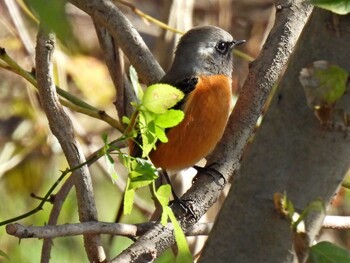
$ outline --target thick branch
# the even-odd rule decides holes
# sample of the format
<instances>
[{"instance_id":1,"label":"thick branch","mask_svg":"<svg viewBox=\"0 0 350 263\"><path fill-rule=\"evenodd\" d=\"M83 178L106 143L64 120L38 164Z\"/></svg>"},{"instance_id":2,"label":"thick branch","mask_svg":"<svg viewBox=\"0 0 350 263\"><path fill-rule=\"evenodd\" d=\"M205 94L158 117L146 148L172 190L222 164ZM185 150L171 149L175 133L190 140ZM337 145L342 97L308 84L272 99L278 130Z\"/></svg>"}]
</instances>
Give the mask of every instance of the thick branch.
<instances>
[{"instance_id":1,"label":"thick branch","mask_svg":"<svg viewBox=\"0 0 350 263\"><path fill-rule=\"evenodd\" d=\"M250 72L229 122L223 138L210 159L209 163L218 163L217 170L229 180L233 174L239 167L239 163L243 153L244 148L254 129L263 107L272 88L276 83L285 66L304 25L311 11L311 7L306 5L303 0L297 1L280 1L283 8L277 12L276 22L265 44L261 53L256 61L252 63ZM224 186L223 179L213 180L213 177L205 174L201 174L189 190L182 198L192 210L197 218L185 216L181 213L181 209L176 208L175 213L179 221L185 232L211 207L218 198ZM121 254L115 258L112 262L142 262L142 255L151 255L158 256L168 247L174 244L173 232L171 228L158 226L149 231L130 247ZM209 262L215 262L214 259Z\"/></svg>"},{"instance_id":2,"label":"thick branch","mask_svg":"<svg viewBox=\"0 0 350 263\"><path fill-rule=\"evenodd\" d=\"M58 140L69 163L70 167L75 167L84 162L85 158L77 142L74 137L73 127L71 121L62 108L61 104L59 103L53 79L53 67L51 60L55 43L55 39L53 34L47 34L40 30L37 39L36 56L37 82L41 103L48 119L51 130ZM95 207L91 179L87 166L84 166L74 172L76 189L78 202L79 216L82 222L86 221L97 220L97 212ZM101 262L105 259L105 255L101 247L99 235L85 235L84 238L86 250L90 261Z\"/></svg>"},{"instance_id":3,"label":"thick branch","mask_svg":"<svg viewBox=\"0 0 350 263\"><path fill-rule=\"evenodd\" d=\"M207 242L202 256L205 262L226 262L234 256L236 263L263 262L275 263L286 262L304 262L309 247L315 239L321 226L324 215L323 211L309 211L305 219L305 234L303 239L291 231L290 222L276 213L274 208L273 197L276 192L286 192L296 211L300 212L312 202L321 199L326 205L331 199L349 168L350 140L342 131L326 129L322 127L312 111L307 105L304 91L298 78L301 69L320 59L328 59L350 72L350 62L344 54L350 40L350 33L347 29L350 21L350 16L339 16L320 9L315 9L307 23L290 58L282 79L258 132L246 152L241 166L240 173L227 197ZM336 104L335 108L350 113L350 92L346 92ZM289 30L298 30L294 26L290 25ZM301 9L295 14L303 14Z\"/></svg>"},{"instance_id":4,"label":"thick branch","mask_svg":"<svg viewBox=\"0 0 350 263\"><path fill-rule=\"evenodd\" d=\"M107 29L117 42L118 44L129 59L131 63L136 69L141 80L145 82L147 85L158 82L164 74L164 72L149 50L148 48L139 34L130 22L112 2L107 0L71 0L72 3L90 15L94 22L100 24Z\"/></svg>"}]
</instances>

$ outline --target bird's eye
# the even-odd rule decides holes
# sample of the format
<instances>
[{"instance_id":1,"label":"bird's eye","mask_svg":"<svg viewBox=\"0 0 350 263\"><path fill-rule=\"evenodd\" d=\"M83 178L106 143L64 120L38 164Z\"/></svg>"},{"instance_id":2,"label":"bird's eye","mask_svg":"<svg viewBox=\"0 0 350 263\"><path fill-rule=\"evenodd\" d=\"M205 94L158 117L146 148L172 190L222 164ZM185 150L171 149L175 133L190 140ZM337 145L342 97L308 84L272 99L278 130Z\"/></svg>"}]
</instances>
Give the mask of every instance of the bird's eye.
<instances>
[{"instance_id":1,"label":"bird's eye","mask_svg":"<svg viewBox=\"0 0 350 263\"><path fill-rule=\"evenodd\" d=\"M225 54L227 52L229 45L229 43L227 42L220 42L215 46L217 47L215 47L217 51L223 54Z\"/></svg>"}]
</instances>

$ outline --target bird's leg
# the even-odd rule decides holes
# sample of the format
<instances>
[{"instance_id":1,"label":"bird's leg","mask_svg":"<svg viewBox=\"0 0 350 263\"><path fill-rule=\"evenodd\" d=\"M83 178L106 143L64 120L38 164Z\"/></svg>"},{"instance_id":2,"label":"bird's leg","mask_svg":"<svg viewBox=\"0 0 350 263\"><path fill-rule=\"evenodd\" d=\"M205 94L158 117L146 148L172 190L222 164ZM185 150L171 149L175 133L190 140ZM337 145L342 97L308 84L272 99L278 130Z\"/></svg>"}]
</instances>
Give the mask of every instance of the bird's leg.
<instances>
[{"instance_id":1,"label":"bird's leg","mask_svg":"<svg viewBox=\"0 0 350 263\"><path fill-rule=\"evenodd\" d=\"M188 211L191 215L191 216L195 217L195 215L191 208L186 204L186 200L182 200L179 198L174 190L169 177L168 173L164 170L162 168L162 173L165 179L169 185L170 185L173 197L174 200L171 202L177 202L186 214Z\"/></svg>"},{"instance_id":2,"label":"bird's leg","mask_svg":"<svg viewBox=\"0 0 350 263\"><path fill-rule=\"evenodd\" d=\"M213 163L205 167L196 166L198 165L193 166L193 168L197 170L197 174L194 177L192 181L193 184L197 179L199 175L199 173L204 173L209 175L216 181L221 180L219 179L224 179L224 184L226 184L226 178L214 167L218 165L217 163Z\"/></svg>"}]
</instances>

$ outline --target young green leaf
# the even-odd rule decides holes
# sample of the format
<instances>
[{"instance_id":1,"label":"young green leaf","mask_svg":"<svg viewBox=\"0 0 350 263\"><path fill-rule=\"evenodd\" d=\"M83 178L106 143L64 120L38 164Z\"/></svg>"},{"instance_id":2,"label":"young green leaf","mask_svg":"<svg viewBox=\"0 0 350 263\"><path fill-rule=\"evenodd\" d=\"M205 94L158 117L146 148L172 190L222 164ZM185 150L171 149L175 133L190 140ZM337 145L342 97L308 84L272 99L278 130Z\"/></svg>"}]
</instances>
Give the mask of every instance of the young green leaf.
<instances>
[{"instance_id":1,"label":"young green leaf","mask_svg":"<svg viewBox=\"0 0 350 263\"><path fill-rule=\"evenodd\" d=\"M157 114L164 114L170 108L176 105L180 100L184 98L184 93L180 90L170 85L166 84L155 84L148 87L145 92L142 101L142 105L148 110Z\"/></svg>"},{"instance_id":2,"label":"young green leaf","mask_svg":"<svg viewBox=\"0 0 350 263\"><path fill-rule=\"evenodd\" d=\"M132 210L134 197L135 193L135 190L129 188L130 183L130 179L128 177L126 189L124 195L124 204L123 202L124 215L126 215L130 214Z\"/></svg>"},{"instance_id":3,"label":"young green leaf","mask_svg":"<svg viewBox=\"0 0 350 263\"><path fill-rule=\"evenodd\" d=\"M178 254L176 260L177 263L189 263L193 262L193 259L190 251L188 245L185 235L172 210L167 206L166 208L166 212L174 228L174 234L176 242L178 249Z\"/></svg>"},{"instance_id":4,"label":"young green leaf","mask_svg":"<svg viewBox=\"0 0 350 263\"><path fill-rule=\"evenodd\" d=\"M115 165L114 160L109 153L107 153L103 156L105 156L105 161L107 165L108 174L109 174L114 184L115 182L115 185L118 178L118 177L117 173L115 169Z\"/></svg>"},{"instance_id":5,"label":"young green leaf","mask_svg":"<svg viewBox=\"0 0 350 263\"><path fill-rule=\"evenodd\" d=\"M173 212L169 206L169 199L171 195L171 186L168 184L159 187L157 191L155 191L155 195L161 206L163 211L161 217L161 224L166 225L169 218L173 225L175 238L178 249L178 254L176 262L181 263L188 263L193 262L193 259L189 249L185 235ZM153 182L153 189L155 189L155 185Z\"/></svg>"},{"instance_id":6,"label":"young green leaf","mask_svg":"<svg viewBox=\"0 0 350 263\"><path fill-rule=\"evenodd\" d=\"M132 122L131 121L127 116L123 116L122 118L122 122L127 125L128 125Z\"/></svg>"},{"instance_id":7,"label":"young green leaf","mask_svg":"<svg viewBox=\"0 0 350 263\"><path fill-rule=\"evenodd\" d=\"M143 158L147 157L151 150L154 149L157 140L156 133L156 128L154 120L155 116L154 113L144 110L143 110L139 112L139 122L140 130L142 141L142 156Z\"/></svg>"},{"instance_id":8,"label":"young green leaf","mask_svg":"<svg viewBox=\"0 0 350 263\"><path fill-rule=\"evenodd\" d=\"M171 194L171 186L168 184L167 184L159 187L155 195L157 199L162 207L161 224L166 225L168 221L168 215L169 213L168 208L169 201ZM171 209L170 210L172 213Z\"/></svg>"},{"instance_id":9,"label":"young green leaf","mask_svg":"<svg viewBox=\"0 0 350 263\"><path fill-rule=\"evenodd\" d=\"M165 132L164 128L161 128L157 126L155 128L155 133L157 138L163 143L167 143L168 141L168 139L165 133Z\"/></svg>"},{"instance_id":10,"label":"young green leaf","mask_svg":"<svg viewBox=\"0 0 350 263\"><path fill-rule=\"evenodd\" d=\"M311 263L346 263L350 262L350 253L349 251L334 244L329 242L324 241L317 244L311 247L309 253L309 257L308 262Z\"/></svg>"},{"instance_id":11,"label":"young green leaf","mask_svg":"<svg viewBox=\"0 0 350 263\"><path fill-rule=\"evenodd\" d=\"M157 169L149 162L143 159L139 158L134 159L130 161L130 166L129 177L131 181L129 187L134 189L142 187L147 185L157 178L158 178L158 176Z\"/></svg>"},{"instance_id":12,"label":"young green leaf","mask_svg":"<svg viewBox=\"0 0 350 263\"><path fill-rule=\"evenodd\" d=\"M137 98L138 98L138 101L141 102L143 98L143 91L140 85L138 80L138 76L136 71L134 67L132 66L130 66L129 71L130 78L132 85L133 88Z\"/></svg>"},{"instance_id":13,"label":"young green leaf","mask_svg":"<svg viewBox=\"0 0 350 263\"><path fill-rule=\"evenodd\" d=\"M115 164L114 160L109 153L110 146L108 140L108 136L107 134L103 134L102 137L103 143L104 141L104 146L99 153L101 155L99 156L104 156L105 161L107 165L108 172L114 184L115 182L116 184L117 177L118 177L116 172L114 164Z\"/></svg>"},{"instance_id":14,"label":"young green leaf","mask_svg":"<svg viewBox=\"0 0 350 263\"><path fill-rule=\"evenodd\" d=\"M161 185L158 189L156 193L157 199L162 206L168 206L170 197L171 197L171 186L168 184L164 184L166 185Z\"/></svg>"},{"instance_id":15,"label":"young green leaf","mask_svg":"<svg viewBox=\"0 0 350 263\"><path fill-rule=\"evenodd\" d=\"M184 112L180 110L171 109L160 115L157 115L155 122L157 126L164 128L168 128L173 127L177 125L183 120L184 116Z\"/></svg>"},{"instance_id":16,"label":"young green leaf","mask_svg":"<svg viewBox=\"0 0 350 263\"><path fill-rule=\"evenodd\" d=\"M350 11L350 1L348 0L312 0L311 3L316 6L333 12L340 15L345 15L349 13Z\"/></svg>"}]
</instances>

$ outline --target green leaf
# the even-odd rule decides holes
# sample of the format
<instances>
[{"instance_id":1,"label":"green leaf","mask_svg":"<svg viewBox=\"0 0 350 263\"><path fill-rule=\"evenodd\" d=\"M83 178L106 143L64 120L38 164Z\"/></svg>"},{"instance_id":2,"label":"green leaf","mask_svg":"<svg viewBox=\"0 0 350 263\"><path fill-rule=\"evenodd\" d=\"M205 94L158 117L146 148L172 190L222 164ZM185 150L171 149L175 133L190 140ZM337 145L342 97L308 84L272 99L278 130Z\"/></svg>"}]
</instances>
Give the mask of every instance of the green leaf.
<instances>
[{"instance_id":1,"label":"green leaf","mask_svg":"<svg viewBox=\"0 0 350 263\"><path fill-rule=\"evenodd\" d=\"M334 244L329 242L321 242L311 247L309 253L309 258L308 262L311 263L346 263L350 262L350 253L349 251Z\"/></svg>"},{"instance_id":2,"label":"green leaf","mask_svg":"<svg viewBox=\"0 0 350 263\"><path fill-rule=\"evenodd\" d=\"M184 93L180 90L170 85L166 84L155 84L148 87L145 92L142 100L142 104L148 110L157 114L164 114L170 108L176 105L180 100L184 98Z\"/></svg>"},{"instance_id":3,"label":"green leaf","mask_svg":"<svg viewBox=\"0 0 350 263\"><path fill-rule=\"evenodd\" d=\"M188 245L185 235L173 212L168 206L164 209L170 219L171 223L173 224L174 230L174 234L176 242L178 249L178 254L176 260L177 263L192 263L193 259L190 251Z\"/></svg>"},{"instance_id":4,"label":"green leaf","mask_svg":"<svg viewBox=\"0 0 350 263\"><path fill-rule=\"evenodd\" d=\"M166 143L168 142L168 138L167 137L164 129L157 126L156 125L155 134L156 132L156 136L162 143Z\"/></svg>"},{"instance_id":5,"label":"green leaf","mask_svg":"<svg viewBox=\"0 0 350 263\"><path fill-rule=\"evenodd\" d=\"M122 122L127 125L128 125L132 122L131 121L127 116L123 116L122 118Z\"/></svg>"},{"instance_id":6,"label":"green leaf","mask_svg":"<svg viewBox=\"0 0 350 263\"><path fill-rule=\"evenodd\" d=\"M103 134L102 137L103 143L104 141L104 145L103 147L99 153L100 156L104 156L105 161L107 165L107 169L110 176L114 184L115 182L116 184L117 177L118 177L116 172L114 164L115 164L114 160L108 152L110 148L110 146L108 140L108 136L107 134Z\"/></svg>"},{"instance_id":7,"label":"green leaf","mask_svg":"<svg viewBox=\"0 0 350 263\"><path fill-rule=\"evenodd\" d=\"M135 190L133 189L129 189L130 181L130 180L128 177L126 189L124 195L124 204L123 202L124 215L126 215L130 214L132 210L134 197L135 193Z\"/></svg>"},{"instance_id":8,"label":"green leaf","mask_svg":"<svg viewBox=\"0 0 350 263\"><path fill-rule=\"evenodd\" d=\"M138 101L141 102L144 96L143 91L140 85L138 80L138 76L136 71L134 67L132 66L130 66L129 71L130 78L132 85L133 88L137 98L138 98Z\"/></svg>"},{"instance_id":9,"label":"green leaf","mask_svg":"<svg viewBox=\"0 0 350 263\"><path fill-rule=\"evenodd\" d=\"M157 199L162 206L168 206L170 197L171 197L171 186L168 184L164 184L166 185L161 185L158 189L156 193L157 197Z\"/></svg>"},{"instance_id":10,"label":"green leaf","mask_svg":"<svg viewBox=\"0 0 350 263\"><path fill-rule=\"evenodd\" d=\"M333 12L340 15L345 15L349 13L350 11L350 1L348 0L311 0L311 3L316 6Z\"/></svg>"},{"instance_id":11,"label":"green leaf","mask_svg":"<svg viewBox=\"0 0 350 263\"><path fill-rule=\"evenodd\" d=\"M283 198L282 205L283 203L283 208L285 212L291 221L293 220L293 216L295 212L294 206L290 199L288 197L286 193L284 193Z\"/></svg>"},{"instance_id":12,"label":"green leaf","mask_svg":"<svg viewBox=\"0 0 350 263\"><path fill-rule=\"evenodd\" d=\"M155 196L159 202L162 207L161 224L166 225L169 218L174 228L174 234L178 249L178 254L176 262L181 263L192 263L193 259L189 249L187 241L184 233L172 210L168 205L169 203L169 199L171 195L171 186L168 184L160 186L156 192L155 189L155 185L153 182L153 189Z\"/></svg>"},{"instance_id":13,"label":"green leaf","mask_svg":"<svg viewBox=\"0 0 350 263\"><path fill-rule=\"evenodd\" d=\"M5 258L9 261L11 261L9 257L4 251L0 250L0 257L4 257Z\"/></svg>"},{"instance_id":14,"label":"green leaf","mask_svg":"<svg viewBox=\"0 0 350 263\"><path fill-rule=\"evenodd\" d=\"M157 116L155 122L157 126L164 128L168 128L173 127L179 124L184 118L184 112L180 110L171 109L162 114Z\"/></svg>"},{"instance_id":15,"label":"green leaf","mask_svg":"<svg viewBox=\"0 0 350 263\"><path fill-rule=\"evenodd\" d=\"M158 178L157 170L151 163L146 161L146 160L140 158L136 158L136 159L130 161L131 164L130 167L129 177L130 181L129 188L135 189L148 185L152 182L157 178Z\"/></svg>"},{"instance_id":16,"label":"green leaf","mask_svg":"<svg viewBox=\"0 0 350 263\"><path fill-rule=\"evenodd\" d=\"M157 140L156 133L156 128L154 120L155 116L154 113L145 110L141 110L140 112L139 110L139 122L140 130L142 141L142 152L143 150L142 156L143 158L147 157L151 150L154 149Z\"/></svg>"},{"instance_id":17,"label":"green leaf","mask_svg":"<svg viewBox=\"0 0 350 263\"><path fill-rule=\"evenodd\" d=\"M33 12L39 18L41 26L47 31L51 31L55 32L58 38L66 45L71 49L77 48L78 44L75 38L70 24L66 16L65 11L66 0L60 0L52 1L48 4L45 0L27 0L25 1L28 6Z\"/></svg>"},{"instance_id":18,"label":"green leaf","mask_svg":"<svg viewBox=\"0 0 350 263\"><path fill-rule=\"evenodd\" d=\"M114 165L115 163L113 159L110 154L106 153L105 156L105 161L107 165L107 170L113 182L113 183L117 183L116 182L118 178L118 177L117 173L115 169L115 165Z\"/></svg>"},{"instance_id":19,"label":"green leaf","mask_svg":"<svg viewBox=\"0 0 350 263\"><path fill-rule=\"evenodd\" d=\"M335 65L332 65L326 69L317 69L315 72L315 77L319 79L320 85L318 90L322 92L323 100L330 105L334 103L341 98L345 91L348 78L348 74L345 70L340 67Z\"/></svg>"},{"instance_id":20,"label":"green leaf","mask_svg":"<svg viewBox=\"0 0 350 263\"><path fill-rule=\"evenodd\" d=\"M171 186L168 184L167 184L159 187L155 195L158 201L162 207L161 223L162 225L166 225L168 221L168 212L170 212L166 209L170 208L168 207L169 201L171 194ZM170 210L172 212L171 208Z\"/></svg>"}]
</instances>

